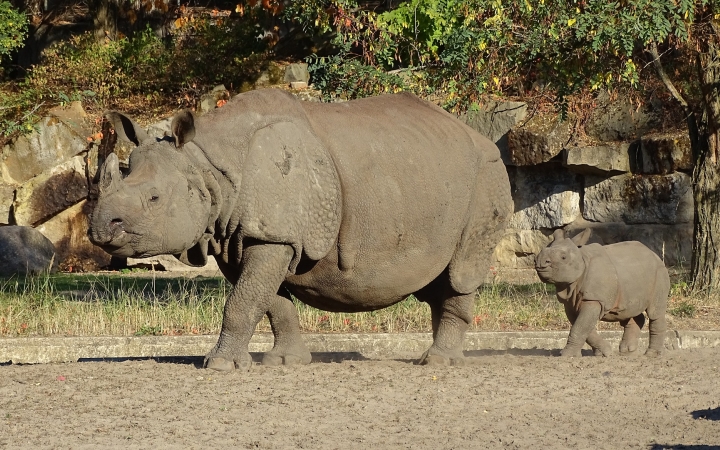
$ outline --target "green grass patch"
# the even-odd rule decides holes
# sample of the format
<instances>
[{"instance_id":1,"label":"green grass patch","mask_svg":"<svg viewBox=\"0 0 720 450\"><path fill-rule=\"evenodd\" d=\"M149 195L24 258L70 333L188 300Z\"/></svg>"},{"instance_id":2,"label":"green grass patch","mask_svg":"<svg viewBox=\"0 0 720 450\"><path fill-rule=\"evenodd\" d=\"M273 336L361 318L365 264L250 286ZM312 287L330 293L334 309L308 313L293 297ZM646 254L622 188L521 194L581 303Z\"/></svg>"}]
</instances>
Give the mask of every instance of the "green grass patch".
<instances>
[{"instance_id":1,"label":"green grass patch","mask_svg":"<svg viewBox=\"0 0 720 450\"><path fill-rule=\"evenodd\" d=\"M216 334L220 331L225 300L232 288L223 278L182 278L154 277L151 272L124 274L59 274L22 279L16 278L0 280L0 336L130 336ZM561 304L556 300L554 288L540 283L523 285L498 283L481 286L477 293L470 330L477 331L566 330L570 327ZM431 332L430 307L411 297L395 305L377 311L358 313L328 313L296 301L302 331L307 332L331 333L398 332ZM701 329L716 329L720 319L720 296L689 297L682 289L673 289L668 306L668 317L684 327L695 326L688 321L704 320ZM265 317L257 326L257 332L271 332L269 322ZM599 324L600 329L620 329L618 324Z\"/></svg>"}]
</instances>

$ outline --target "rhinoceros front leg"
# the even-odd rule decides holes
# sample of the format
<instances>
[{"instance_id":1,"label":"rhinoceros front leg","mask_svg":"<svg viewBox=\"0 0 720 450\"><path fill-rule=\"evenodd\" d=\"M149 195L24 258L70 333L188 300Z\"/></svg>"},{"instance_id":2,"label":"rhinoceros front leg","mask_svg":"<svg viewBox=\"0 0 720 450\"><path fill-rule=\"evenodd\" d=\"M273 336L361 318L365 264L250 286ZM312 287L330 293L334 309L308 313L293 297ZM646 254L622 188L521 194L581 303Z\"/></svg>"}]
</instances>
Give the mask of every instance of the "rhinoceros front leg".
<instances>
[{"instance_id":1,"label":"rhinoceros front leg","mask_svg":"<svg viewBox=\"0 0 720 450\"><path fill-rule=\"evenodd\" d=\"M277 292L287 273L287 269L293 255L293 250L290 246L275 244L260 244L250 246L244 249L240 276L225 304L222 328L217 344L205 359L205 367L217 370L248 369L252 362L248 350L248 345L257 324L266 312L277 310Z\"/></svg>"},{"instance_id":2,"label":"rhinoceros front leg","mask_svg":"<svg viewBox=\"0 0 720 450\"><path fill-rule=\"evenodd\" d=\"M593 350L595 356L609 356L611 352L611 345L601 337L594 326L593 326L586 340ZM571 323L571 325L574 325L577 318L577 313L571 304L564 304L565 306L566 315ZM572 355L574 356L580 356L579 355Z\"/></svg>"},{"instance_id":3,"label":"rhinoceros front leg","mask_svg":"<svg viewBox=\"0 0 720 450\"><path fill-rule=\"evenodd\" d=\"M420 359L420 364L427 365L464 365L465 358L463 352L464 335L469 325L472 315L475 293L465 295L453 296L444 300L442 298L426 299L430 306L433 330L433 344L423 355Z\"/></svg>"},{"instance_id":4,"label":"rhinoceros front leg","mask_svg":"<svg viewBox=\"0 0 720 450\"><path fill-rule=\"evenodd\" d=\"M579 312L572 325L566 346L561 352L561 356L570 357L577 357L581 356L581 350L586 341L595 349L600 349L607 344L599 335L595 329L601 312L601 307L600 303L593 301L583 301ZM598 336L592 340L596 341L592 343L587 340L592 336Z\"/></svg>"}]
</instances>

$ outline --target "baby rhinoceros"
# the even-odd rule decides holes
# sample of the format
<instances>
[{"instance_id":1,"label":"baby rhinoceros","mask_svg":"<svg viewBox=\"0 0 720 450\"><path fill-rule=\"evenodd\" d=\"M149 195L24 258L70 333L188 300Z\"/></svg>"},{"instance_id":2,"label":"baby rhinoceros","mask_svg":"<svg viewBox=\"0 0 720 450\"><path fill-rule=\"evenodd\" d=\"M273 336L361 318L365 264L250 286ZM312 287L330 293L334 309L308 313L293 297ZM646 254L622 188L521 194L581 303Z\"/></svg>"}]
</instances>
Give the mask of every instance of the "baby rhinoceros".
<instances>
[{"instance_id":1,"label":"baby rhinoceros","mask_svg":"<svg viewBox=\"0 0 720 450\"><path fill-rule=\"evenodd\" d=\"M580 356L585 341L593 348L595 356L609 356L611 345L600 337L596 330L597 321L618 322L625 328L619 348L620 354L631 354L637 350L640 331L645 322L644 311L649 319L649 346L645 355L656 356L663 352L666 327L665 313L670 286L668 271L658 256L644 245L636 241L622 242L603 246L599 244L584 245L590 236L590 228L571 239L565 238L563 230L556 230L552 243L536 256L536 270L541 281L555 285L558 300L564 305L566 314L572 325L566 346L561 352L561 356Z\"/></svg>"}]
</instances>

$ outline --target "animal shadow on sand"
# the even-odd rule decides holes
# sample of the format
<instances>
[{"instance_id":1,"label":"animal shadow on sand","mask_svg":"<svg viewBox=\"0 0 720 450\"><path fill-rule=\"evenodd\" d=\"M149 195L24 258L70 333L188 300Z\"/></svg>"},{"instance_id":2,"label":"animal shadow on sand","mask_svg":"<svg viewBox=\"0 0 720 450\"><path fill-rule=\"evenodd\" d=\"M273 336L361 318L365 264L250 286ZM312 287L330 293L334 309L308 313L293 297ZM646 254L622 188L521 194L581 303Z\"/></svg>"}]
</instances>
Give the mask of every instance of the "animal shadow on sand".
<instances>
[{"instance_id":1,"label":"animal shadow on sand","mask_svg":"<svg viewBox=\"0 0 720 450\"><path fill-rule=\"evenodd\" d=\"M651 450L720 450L720 445L684 445L680 444L674 445L654 444L648 448Z\"/></svg>"},{"instance_id":2,"label":"animal shadow on sand","mask_svg":"<svg viewBox=\"0 0 720 450\"><path fill-rule=\"evenodd\" d=\"M131 357L111 358L81 358L77 362L114 362L137 361L152 360L161 363L177 364L194 365L197 369L202 369L204 364L204 356L170 356L168 357L139 357L135 358ZM339 363L345 361L366 361L370 359L357 352L312 352L312 363ZM253 362L258 363L262 362L263 352L250 352Z\"/></svg>"},{"instance_id":3,"label":"animal shadow on sand","mask_svg":"<svg viewBox=\"0 0 720 450\"><path fill-rule=\"evenodd\" d=\"M131 357L109 358L81 358L77 362L118 362L151 360L161 363L194 365L198 369L203 368L204 356L169 356L167 357ZM477 357L510 355L513 356L560 356L560 349L547 350L543 349L510 349L506 350L475 350L465 351L464 355L468 358L467 362L472 365ZM377 358L367 358L359 352L312 352L312 363L340 363L344 361L369 361ZM252 361L259 364L262 360L263 352L251 352ZM410 364L417 364L417 358L393 358L393 360ZM708 419L717 420L718 412L711 409ZM592 356L592 350L585 349L582 356ZM707 417L707 411L696 411L700 413L705 412Z\"/></svg>"},{"instance_id":4,"label":"animal shadow on sand","mask_svg":"<svg viewBox=\"0 0 720 450\"><path fill-rule=\"evenodd\" d=\"M720 420L720 407L717 408L693 411L691 414L694 419L704 419L709 420L716 421ZM720 445L717 447L720 448Z\"/></svg>"}]
</instances>

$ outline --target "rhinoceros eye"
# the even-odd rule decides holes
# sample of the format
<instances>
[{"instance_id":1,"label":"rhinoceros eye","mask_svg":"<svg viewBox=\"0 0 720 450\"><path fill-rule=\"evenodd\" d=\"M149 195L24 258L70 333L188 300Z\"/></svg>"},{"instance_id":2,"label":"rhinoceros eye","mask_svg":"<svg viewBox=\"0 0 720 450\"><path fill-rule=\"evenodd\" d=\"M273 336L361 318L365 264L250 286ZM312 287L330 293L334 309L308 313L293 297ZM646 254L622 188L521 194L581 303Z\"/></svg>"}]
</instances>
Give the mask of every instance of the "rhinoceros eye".
<instances>
[{"instance_id":1,"label":"rhinoceros eye","mask_svg":"<svg viewBox=\"0 0 720 450\"><path fill-rule=\"evenodd\" d=\"M157 202L159 200L159 196L155 195L153 195L152 197L151 195L150 201L153 202Z\"/></svg>"}]
</instances>

